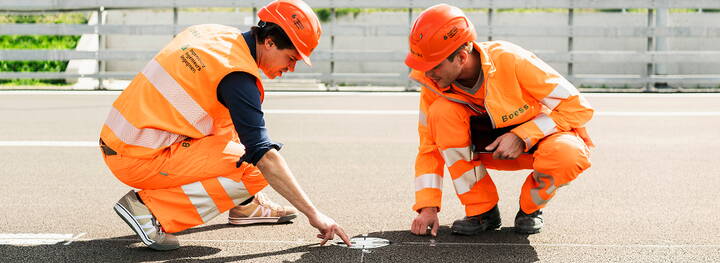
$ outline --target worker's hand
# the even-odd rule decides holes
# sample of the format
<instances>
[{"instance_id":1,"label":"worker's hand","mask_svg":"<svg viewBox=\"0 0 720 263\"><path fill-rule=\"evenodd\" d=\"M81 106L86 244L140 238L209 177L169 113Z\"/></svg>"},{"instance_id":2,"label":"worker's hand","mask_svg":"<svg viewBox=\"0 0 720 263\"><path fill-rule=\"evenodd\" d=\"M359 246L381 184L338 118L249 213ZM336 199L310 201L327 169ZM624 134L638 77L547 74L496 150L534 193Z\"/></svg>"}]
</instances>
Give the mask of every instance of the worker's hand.
<instances>
[{"instance_id":1,"label":"worker's hand","mask_svg":"<svg viewBox=\"0 0 720 263\"><path fill-rule=\"evenodd\" d=\"M488 151L493 151L493 159L507 160L511 160L515 159L521 155L525 147L525 144L523 140L513 133L511 131L500 136L492 143L484 149Z\"/></svg>"},{"instance_id":2,"label":"worker's hand","mask_svg":"<svg viewBox=\"0 0 720 263\"><path fill-rule=\"evenodd\" d=\"M351 246L349 239L342 228L331 218L327 216L320 212L318 212L317 215L312 218L309 218L309 223L321 232L317 236L318 238L323 239L320 243L321 246L325 244L329 240L333 240L336 234L339 236L348 247Z\"/></svg>"},{"instance_id":3,"label":"worker's hand","mask_svg":"<svg viewBox=\"0 0 720 263\"><path fill-rule=\"evenodd\" d=\"M413 221L411 228L411 232L416 235L428 235L428 227L432 227L430 233L433 236L437 236L438 228L439 228L438 209L437 207L427 207L421 209L418 215Z\"/></svg>"}]
</instances>

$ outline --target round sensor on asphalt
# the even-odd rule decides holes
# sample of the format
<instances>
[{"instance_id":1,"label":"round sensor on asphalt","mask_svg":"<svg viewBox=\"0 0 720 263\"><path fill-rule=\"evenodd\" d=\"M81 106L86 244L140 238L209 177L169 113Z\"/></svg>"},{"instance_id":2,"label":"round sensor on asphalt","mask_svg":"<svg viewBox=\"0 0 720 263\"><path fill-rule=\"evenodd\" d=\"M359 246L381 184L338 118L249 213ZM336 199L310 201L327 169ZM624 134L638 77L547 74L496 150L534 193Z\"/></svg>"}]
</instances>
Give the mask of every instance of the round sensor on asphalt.
<instances>
[{"instance_id":1,"label":"round sensor on asphalt","mask_svg":"<svg viewBox=\"0 0 720 263\"><path fill-rule=\"evenodd\" d=\"M362 236L364 237L354 237L350 239L351 245L349 248L358 249L370 249L382 247L389 245L391 242L385 239L372 237L368 237ZM341 241L337 242L336 241L336 245L344 247L348 247L345 243Z\"/></svg>"}]
</instances>

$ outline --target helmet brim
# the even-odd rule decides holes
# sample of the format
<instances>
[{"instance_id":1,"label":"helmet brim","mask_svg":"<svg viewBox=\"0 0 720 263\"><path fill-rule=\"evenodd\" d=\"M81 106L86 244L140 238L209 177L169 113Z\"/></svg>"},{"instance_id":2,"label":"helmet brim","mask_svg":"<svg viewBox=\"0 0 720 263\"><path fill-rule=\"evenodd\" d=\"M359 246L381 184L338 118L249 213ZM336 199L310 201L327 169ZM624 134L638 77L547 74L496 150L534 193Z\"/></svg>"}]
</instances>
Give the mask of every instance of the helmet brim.
<instances>
[{"instance_id":1,"label":"helmet brim","mask_svg":"<svg viewBox=\"0 0 720 263\"><path fill-rule=\"evenodd\" d=\"M304 63L309 66L312 67L312 63L310 58L311 57L307 56L298 50L296 49L298 52L298 53L301 57Z\"/></svg>"},{"instance_id":2,"label":"helmet brim","mask_svg":"<svg viewBox=\"0 0 720 263\"><path fill-rule=\"evenodd\" d=\"M417 59L417 57L410 53L408 53L405 60L405 64L409 67L415 70L422 72L426 72L432 69L438 65L442 62L442 60L436 61L426 61Z\"/></svg>"}]
</instances>

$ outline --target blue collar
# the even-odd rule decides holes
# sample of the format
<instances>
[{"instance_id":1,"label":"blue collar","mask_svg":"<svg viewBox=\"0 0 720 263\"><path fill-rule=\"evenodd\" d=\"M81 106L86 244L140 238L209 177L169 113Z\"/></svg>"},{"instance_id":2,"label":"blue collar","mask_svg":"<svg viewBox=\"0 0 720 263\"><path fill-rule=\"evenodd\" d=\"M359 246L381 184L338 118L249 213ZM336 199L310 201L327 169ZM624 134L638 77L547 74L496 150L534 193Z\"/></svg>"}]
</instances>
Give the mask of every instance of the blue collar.
<instances>
[{"instance_id":1,"label":"blue collar","mask_svg":"<svg viewBox=\"0 0 720 263\"><path fill-rule=\"evenodd\" d=\"M248 31L243 33L242 34L244 39L247 45L254 60L257 60L256 51L256 39L254 35L253 36L252 31Z\"/></svg>"}]
</instances>

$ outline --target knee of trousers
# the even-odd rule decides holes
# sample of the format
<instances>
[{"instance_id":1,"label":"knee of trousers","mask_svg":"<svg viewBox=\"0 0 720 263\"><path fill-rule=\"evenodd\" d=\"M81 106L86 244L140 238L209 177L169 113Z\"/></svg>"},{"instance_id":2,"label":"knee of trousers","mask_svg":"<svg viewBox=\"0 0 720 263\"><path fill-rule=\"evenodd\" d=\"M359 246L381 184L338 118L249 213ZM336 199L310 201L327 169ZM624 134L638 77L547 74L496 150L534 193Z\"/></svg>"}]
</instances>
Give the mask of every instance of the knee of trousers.
<instances>
[{"instance_id":1,"label":"knee of trousers","mask_svg":"<svg viewBox=\"0 0 720 263\"><path fill-rule=\"evenodd\" d=\"M591 166L589 158L589 152L586 146L580 142L567 141L563 140L554 141L551 145L545 145L535 153L535 160L533 164L533 170L550 175L554 177L556 185L563 185L575 179L578 175Z\"/></svg>"}]
</instances>

